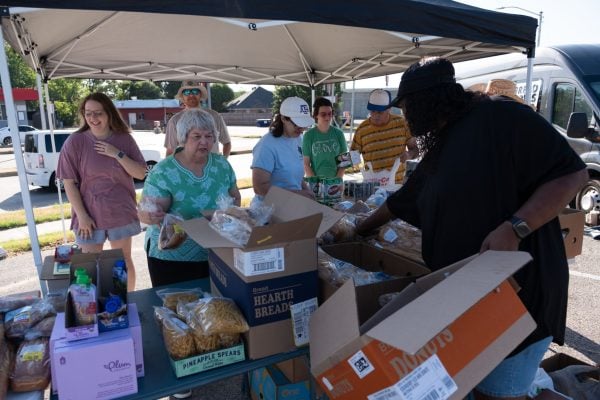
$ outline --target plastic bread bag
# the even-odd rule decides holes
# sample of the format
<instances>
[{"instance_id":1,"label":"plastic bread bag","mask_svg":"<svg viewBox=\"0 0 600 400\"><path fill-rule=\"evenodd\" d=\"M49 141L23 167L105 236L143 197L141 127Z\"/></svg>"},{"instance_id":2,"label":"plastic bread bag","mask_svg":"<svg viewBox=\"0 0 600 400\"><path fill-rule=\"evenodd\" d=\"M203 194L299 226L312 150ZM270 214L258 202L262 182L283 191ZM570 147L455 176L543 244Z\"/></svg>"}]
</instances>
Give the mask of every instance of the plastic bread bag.
<instances>
[{"instance_id":1,"label":"plastic bread bag","mask_svg":"<svg viewBox=\"0 0 600 400\"><path fill-rule=\"evenodd\" d=\"M57 313L65 311L66 299L66 288L65 290L61 290L47 293L44 299L52 305L54 309Z\"/></svg>"},{"instance_id":2,"label":"plastic bread bag","mask_svg":"<svg viewBox=\"0 0 600 400\"><path fill-rule=\"evenodd\" d=\"M161 250L172 249L176 248L182 244L187 238L187 235L183 229L179 224L184 221L182 218L173 214L168 213L164 215L159 234L158 248Z\"/></svg>"},{"instance_id":3,"label":"plastic bread bag","mask_svg":"<svg viewBox=\"0 0 600 400\"><path fill-rule=\"evenodd\" d=\"M179 301L188 302L196 301L203 296L203 291L199 288L191 288L187 289L177 288L166 288L157 290L156 293L163 302L163 306L168 308L175 312L176 310L177 304Z\"/></svg>"},{"instance_id":4,"label":"plastic bread bag","mask_svg":"<svg viewBox=\"0 0 600 400\"><path fill-rule=\"evenodd\" d=\"M368 197L366 201L365 202L369 207L373 208L377 208L383 204L387 199L388 195L387 191L383 188L378 188L375 193Z\"/></svg>"},{"instance_id":5,"label":"plastic bread bag","mask_svg":"<svg viewBox=\"0 0 600 400\"><path fill-rule=\"evenodd\" d=\"M161 211L162 209L156 202L156 201L149 197L142 197L139 203L138 204L138 210L144 212L153 213Z\"/></svg>"},{"instance_id":6,"label":"plastic bread bag","mask_svg":"<svg viewBox=\"0 0 600 400\"><path fill-rule=\"evenodd\" d=\"M321 238L323 243L327 244L345 242L354 240L356 233L356 223L357 219L355 215L351 214L345 214L342 218L335 223L328 231L323 234Z\"/></svg>"},{"instance_id":7,"label":"plastic bread bag","mask_svg":"<svg viewBox=\"0 0 600 400\"><path fill-rule=\"evenodd\" d=\"M274 211L274 205L269 205L261 200L256 201L252 201L249 208L249 213L251 217L255 220L255 226L262 226L267 225L270 221Z\"/></svg>"},{"instance_id":8,"label":"plastic bread bag","mask_svg":"<svg viewBox=\"0 0 600 400\"><path fill-rule=\"evenodd\" d=\"M166 349L172 359L177 360L189 357L197 353L192 332L188 325L175 316L163 319L162 328L163 339L165 344Z\"/></svg>"},{"instance_id":9,"label":"plastic bread bag","mask_svg":"<svg viewBox=\"0 0 600 400\"><path fill-rule=\"evenodd\" d=\"M197 332L201 332L206 335L242 333L248 331L249 327L245 319L232 299L220 297L207 297L199 300L193 304L193 309L188 316L188 322L191 328Z\"/></svg>"},{"instance_id":10,"label":"plastic bread bag","mask_svg":"<svg viewBox=\"0 0 600 400\"><path fill-rule=\"evenodd\" d=\"M40 338L29 341L24 341L20 344L16 353L14 368L11 374L11 389L15 392L22 392L29 391L44 390L50 382L50 363L48 338Z\"/></svg>"},{"instance_id":11,"label":"plastic bread bag","mask_svg":"<svg viewBox=\"0 0 600 400\"><path fill-rule=\"evenodd\" d=\"M320 248L318 250L318 273L320 278L325 280L335 287L340 287L349 279L353 279L355 286L360 286L392 279L393 277L381 271L367 271L352 264L328 255L328 254Z\"/></svg>"},{"instance_id":12,"label":"plastic bread bag","mask_svg":"<svg viewBox=\"0 0 600 400\"><path fill-rule=\"evenodd\" d=\"M14 352L11 345L7 343L2 342L4 338L2 337L0 345L0 399L6 399L9 386L10 376L10 372L12 371L14 363Z\"/></svg>"},{"instance_id":13,"label":"plastic bread bag","mask_svg":"<svg viewBox=\"0 0 600 400\"><path fill-rule=\"evenodd\" d=\"M50 337L53 329L56 317L55 315L51 316L47 316L25 332L24 337L25 340L31 340L42 337Z\"/></svg>"},{"instance_id":14,"label":"plastic bread bag","mask_svg":"<svg viewBox=\"0 0 600 400\"><path fill-rule=\"evenodd\" d=\"M179 317L175 312L170 309L166 307L160 306L154 306L154 312L153 314L156 322L161 330L162 332L162 328L163 322L166 318L179 318Z\"/></svg>"},{"instance_id":15,"label":"plastic bread bag","mask_svg":"<svg viewBox=\"0 0 600 400\"><path fill-rule=\"evenodd\" d=\"M253 226L255 226L255 221L249 214L247 210L239 207L231 207L225 210L216 210L213 215L209 223L209 226L225 238L243 247L247 242L250 236Z\"/></svg>"},{"instance_id":16,"label":"plastic bread bag","mask_svg":"<svg viewBox=\"0 0 600 400\"><path fill-rule=\"evenodd\" d=\"M48 316L57 315L52 305L48 302L44 300L39 300L37 302L19 309L11 311L5 314L5 334L8 339L19 339L23 338L26 331Z\"/></svg>"},{"instance_id":17,"label":"plastic bread bag","mask_svg":"<svg viewBox=\"0 0 600 400\"><path fill-rule=\"evenodd\" d=\"M0 296L0 312L5 313L25 306L30 305L40 300L39 296L32 295L32 293L24 293L20 294L13 294L5 296Z\"/></svg>"}]
</instances>

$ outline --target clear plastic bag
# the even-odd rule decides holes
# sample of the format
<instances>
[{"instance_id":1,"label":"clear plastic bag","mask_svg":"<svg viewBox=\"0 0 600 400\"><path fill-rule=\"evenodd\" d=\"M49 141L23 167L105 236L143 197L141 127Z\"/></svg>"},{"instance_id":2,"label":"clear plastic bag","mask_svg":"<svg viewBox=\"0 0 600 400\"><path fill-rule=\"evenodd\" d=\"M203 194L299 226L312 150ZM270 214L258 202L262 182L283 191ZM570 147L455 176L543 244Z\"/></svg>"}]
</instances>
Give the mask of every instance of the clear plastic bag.
<instances>
[{"instance_id":1,"label":"clear plastic bag","mask_svg":"<svg viewBox=\"0 0 600 400\"><path fill-rule=\"evenodd\" d=\"M222 236L243 247L247 242L254 227L265 225L270 221L273 211L273 206L266 205L263 201L252 202L251 207L247 209L230 205L225 199L219 198L218 204L220 208L214 212L209 224L212 228Z\"/></svg>"},{"instance_id":2,"label":"clear plastic bag","mask_svg":"<svg viewBox=\"0 0 600 400\"><path fill-rule=\"evenodd\" d=\"M189 305L191 308L187 320L191 328L199 334L209 335L242 333L248 331L249 327L245 319L232 299L220 297L211 297L200 299L194 303Z\"/></svg>"},{"instance_id":3,"label":"clear plastic bag","mask_svg":"<svg viewBox=\"0 0 600 400\"><path fill-rule=\"evenodd\" d=\"M180 216L168 213L164 216L159 235L158 247L160 250L173 249L178 247L187 239L187 235L180 225L183 220Z\"/></svg>"},{"instance_id":4,"label":"clear plastic bag","mask_svg":"<svg viewBox=\"0 0 600 400\"><path fill-rule=\"evenodd\" d=\"M49 344L47 338L40 338L29 341L24 341L20 344L16 353L14 369L11 378L11 389L16 392L20 392L40 390L44 390L50 382L50 369Z\"/></svg>"},{"instance_id":5,"label":"clear plastic bag","mask_svg":"<svg viewBox=\"0 0 600 400\"><path fill-rule=\"evenodd\" d=\"M332 257L319 247L318 254L318 273L320 278L327 281L334 287L340 287L349 279L353 279L355 286L360 286L392 279L393 277L381 271L367 271L352 264Z\"/></svg>"},{"instance_id":6,"label":"clear plastic bag","mask_svg":"<svg viewBox=\"0 0 600 400\"><path fill-rule=\"evenodd\" d=\"M44 300L38 300L38 302L32 304L10 312L5 315L5 336L10 339L22 339L27 331L46 317L56 315L56 313L52 305L48 302Z\"/></svg>"},{"instance_id":7,"label":"clear plastic bag","mask_svg":"<svg viewBox=\"0 0 600 400\"><path fill-rule=\"evenodd\" d=\"M203 291L199 288L181 289L183 288L166 288L157 290L156 293L163 302L163 306L168 308L173 311L176 312L177 303L180 301L185 302L192 302L197 300L203 296Z\"/></svg>"},{"instance_id":8,"label":"clear plastic bag","mask_svg":"<svg viewBox=\"0 0 600 400\"><path fill-rule=\"evenodd\" d=\"M5 296L0 296L0 312L5 313L25 306L30 305L40 300L40 296L35 296L31 293L24 293L20 294L13 294Z\"/></svg>"},{"instance_id":9,"label":"clear plastic bag","mask_svg":"<svg viewBox=\"0 0 600 400\"><path fill-rule=\"evenodd\" d=\"M160 306L154 306L154 317L156 322L161 330L162 330L163 321L167 318L178 318L179 316L172 310L166 307Z\"/></svg>"},{"instance_id":10,"label":"clear plastic bag","mask_svg":"<svg viewBox=\"0 0 600 400\"><path fill-rule=\"evenodd\" d=\"M25 340L31 340L42 337L50 337L53 329L56 317L55 315L51 316L46 317L30 328L25 332L24 337Z\"/></svg>"},{"instance_id":11,"label":"clear plastic bag","mask_svg":"<svg viewBox=\"0 0 600 400\"><path fill-rule=\"evenodd\" d=\"M175 360L186 358L196 354L196 349L193 336L192 331L188 325L175 316L176 317L166 317L162 323L162 333L166 349L170 356Z\"/></svg>"}]
</instances>

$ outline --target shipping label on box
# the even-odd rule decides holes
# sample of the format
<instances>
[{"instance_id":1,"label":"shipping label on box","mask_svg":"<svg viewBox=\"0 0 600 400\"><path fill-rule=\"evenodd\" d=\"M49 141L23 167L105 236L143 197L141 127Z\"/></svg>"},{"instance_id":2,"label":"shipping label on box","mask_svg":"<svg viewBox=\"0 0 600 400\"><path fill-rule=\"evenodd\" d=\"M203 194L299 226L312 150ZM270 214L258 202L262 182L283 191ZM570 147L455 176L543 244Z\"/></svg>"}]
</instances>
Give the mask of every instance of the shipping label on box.
<instances>
[{"instance_id":1,"label":"shipping label on box","mask_svg":"<svg viewBox=\"0 0 600 400\"><path fill-rule=\"evenodd\" d=\"M507 279L532 258L527 253L517 252L489 252L438 271L419 279L405 289L393 300L366 321L359 321L356 291L351 282L345 284L315 312L310 323L312 372L331 398L342 399L369 398L374 399L383 398L387 394L398 392L407 397L414 382L418 381L423 391L418 395L437 394L440 398L461 399L499 363L535 328L535 324ZM423 364L429 364L440 380L426 378L424 367L417 371Z\"/></svg>"},{"instance_id":2,"label":"shipping label on box","mask_svg":"<svg viewBox=\"0 0 600 400\"><path fill-rule=\"evenodd\" d=\"M254 326L283 320L290 319L290 307L294 304L316 298L318 279L316 270L292 275L282 276L275 278L252 282L246 282L231 268L214 252L209 251L209 265L211 281L222 295L233 299L242 312L250 326Z\"/></svg>"},{"instance_id":3,"label":"shipping label on box","mask_svg":"<svg viewBox=\"0 0 600 400\"><path fill-rule=\"evenodd\" d=\"M234 249L234 267L245 276L263 275L275 272L280 272L285 270L284 253L284 249L280 247L253 251L243 251L237 248Z\"/></svg>"},{"instance_id":4,"label":"shipping label on box","mask_svg":"<svg viewBox=\"0 0 600 400\"><path fill-rule=\"evenodd\" d=\"M309 336L309 322L312 315L316 310L318 306L317 297L291 305L290 309L294 334L294 342L296 346L302 346L308 344L310 339Z\"/></svg>"}]
</instances>

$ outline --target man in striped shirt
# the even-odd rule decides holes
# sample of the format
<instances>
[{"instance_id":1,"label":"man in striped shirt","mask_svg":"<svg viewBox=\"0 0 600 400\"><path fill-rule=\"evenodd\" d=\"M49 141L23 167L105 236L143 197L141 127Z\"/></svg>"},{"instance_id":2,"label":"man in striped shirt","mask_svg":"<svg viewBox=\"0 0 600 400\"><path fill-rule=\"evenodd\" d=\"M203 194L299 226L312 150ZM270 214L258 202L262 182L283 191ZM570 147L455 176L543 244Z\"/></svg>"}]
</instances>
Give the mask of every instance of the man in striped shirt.
<instances>
[{"instance_id":1,"label":"man in striped shirt","mask_svg":"<svg viewBox=\"0 0 600 400\"><path fill-rule=\"evenodd\" d=\"M402 183L405 171L405 161L419 156L416 141L411 135L407 124L404 118L390 113L391 92L381 89L375 89L370 94L367 108L370 112L370 116L358 126L352 139L351 149L361 152L365 164L371 162L374 173L385 169L391 170L397 158L400 158L401 163L396 173L395 183Z\"/></svg>"}]
</instances>

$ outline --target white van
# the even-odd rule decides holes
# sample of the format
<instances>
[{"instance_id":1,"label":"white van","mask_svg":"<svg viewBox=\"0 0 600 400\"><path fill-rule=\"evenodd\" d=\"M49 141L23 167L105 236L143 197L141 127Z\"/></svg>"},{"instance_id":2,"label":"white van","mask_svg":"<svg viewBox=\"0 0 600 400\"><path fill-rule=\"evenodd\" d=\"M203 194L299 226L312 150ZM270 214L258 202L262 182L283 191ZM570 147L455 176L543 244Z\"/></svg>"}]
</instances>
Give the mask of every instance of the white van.
<instances>
[{"instance_id":1,"label":"white van","mask_svg":"<svg viewBox=\"0 0 600 400\"><path fill-rule=\"evenodd\" d=\"M25 136L23 154L28 185L45 187L56 191L56 169L58 161L58 157L64 143L73 130L54 130L54 137L57 153L52 151L51 135L49 130L29 131ZM157 163L164 158L164 149L160 148L147 148L144 146L139 146L149 170Z\"/></svg>"},{"instance_id":2,"label":"white van","mask_svg":"<svg viewBox=\"0 0 600 400\"><path fill-rule=\"evenodd\" d=\"M575 207L588 213L592 211L600 211L600 45L566 45L537 49L532 74L532 96L529 103L542 115L566 138L570 145L580 156L587 166L590 179L583 189L578 193L573 203ZM516 82L519 96L524 97L527 68L526 56L508 55L456 64L457 80L466 88L479 83L486 83L491 79L508 79Z\"/></svg>"}]
</instances>

